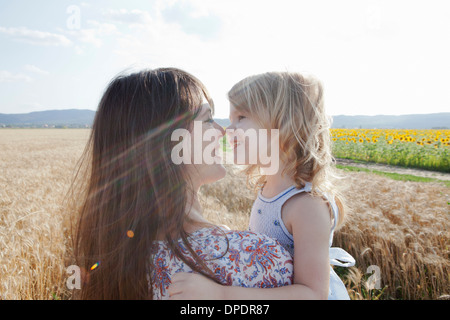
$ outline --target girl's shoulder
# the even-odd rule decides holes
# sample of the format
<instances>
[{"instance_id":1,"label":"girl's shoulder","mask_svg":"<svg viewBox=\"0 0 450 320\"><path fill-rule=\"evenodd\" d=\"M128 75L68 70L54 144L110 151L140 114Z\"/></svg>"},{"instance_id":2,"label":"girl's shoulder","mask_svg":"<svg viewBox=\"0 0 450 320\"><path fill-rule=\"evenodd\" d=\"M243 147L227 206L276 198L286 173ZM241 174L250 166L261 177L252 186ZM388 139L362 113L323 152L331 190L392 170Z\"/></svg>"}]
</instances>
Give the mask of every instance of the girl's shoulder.
<instances>
[{"instance_id":1,"label":"girl's shoulder","mask_svg":"<svg viewBox=\"0 0 450 320\"><path fill-rule=\"evenodd\" d=\"M324 209L328 209L328 199L324 198L321 194L314 194L310 192L302 192L300 193L296 193L291 196L284 202L283 209L294 210L298 211L299 210L306 212L310 211L312 209L317 210Z\"/></svg>"},{"instance_id":2,"label":"girl's shoulder","mask_svg":"<svg viewBox=\"0 0 450 320\"><path fill-rule=\"evenodd\" d=\"M286 225L291 225L291 229L295 225L301 225L306 226L311 223L318 223L326 227L328 231L333 217L330 211L329 205L327 201L325 201L323 197L319 195L314 195L308 192L304 192L293 195L285 202L282 211L282 217Z\"/></svg>"}]
</instances>

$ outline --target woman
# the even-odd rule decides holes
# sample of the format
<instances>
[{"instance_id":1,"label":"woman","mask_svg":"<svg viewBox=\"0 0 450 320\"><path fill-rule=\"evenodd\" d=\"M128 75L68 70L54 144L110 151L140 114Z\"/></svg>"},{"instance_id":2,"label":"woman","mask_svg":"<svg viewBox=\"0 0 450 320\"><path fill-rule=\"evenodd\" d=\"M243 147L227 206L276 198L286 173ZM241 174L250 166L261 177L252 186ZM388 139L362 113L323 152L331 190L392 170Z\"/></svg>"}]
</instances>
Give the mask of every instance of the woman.
<instances>
[{"instance_id":1,"label":"woman","mask_svg":"<svg viewBox=\"0 0 450 320\"><path fill-rule=\"evenodd\" d=\"M194 135L215 129L218 137L223 135L223 129L212 120L213 102L203 84L190 74L176 68L163 68L120 76L112 80L101 99L81 167L87 167L86 175L79 176L82 191L74 246L74 251L77 263L84 271L84 280L80 294L81 299L163 299L169 297L168 288L175 273L183 271L200 273L221 284L254 287L274 287L292 283L292 260L288 253L271 238L246 231L232 231L213 225L202 217L197 192L201 185L219 180L225 176L225 168L215 161L211 164L195 161L174 162L174 148L180 143L172 138L174 130L183 128ZM185 144L203 153L210 143L203 142L201 147Z\"/></svg>"}]
</instances>

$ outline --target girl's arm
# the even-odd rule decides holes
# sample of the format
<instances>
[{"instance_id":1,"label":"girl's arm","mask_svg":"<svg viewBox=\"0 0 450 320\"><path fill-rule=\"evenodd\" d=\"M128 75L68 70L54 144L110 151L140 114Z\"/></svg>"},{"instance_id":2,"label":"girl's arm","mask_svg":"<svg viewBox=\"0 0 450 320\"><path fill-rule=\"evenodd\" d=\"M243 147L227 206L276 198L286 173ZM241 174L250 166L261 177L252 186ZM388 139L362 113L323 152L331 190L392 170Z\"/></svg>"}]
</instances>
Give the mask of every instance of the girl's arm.
<instances>
[{"instance_id":1,"label":"girl's arm","mask_svg":"<svg viewBox=\"0 0 450 320\"><path fill-rule=\"evenodd\" d=\"M175 274L172 278L172 284L169 288L170 299L236 299L250 299L254 300L261 299L269 300L280 299L328 299L330 272L329 254L330 214L327 205L319 198L315 198L307 194L299 194L288 200L283 207L282 217L287 228L294 235L294 285L274 288L247 288L235 286L226 286L220 285L198 274L186 273Z\"/></svg>"}]
</instances>

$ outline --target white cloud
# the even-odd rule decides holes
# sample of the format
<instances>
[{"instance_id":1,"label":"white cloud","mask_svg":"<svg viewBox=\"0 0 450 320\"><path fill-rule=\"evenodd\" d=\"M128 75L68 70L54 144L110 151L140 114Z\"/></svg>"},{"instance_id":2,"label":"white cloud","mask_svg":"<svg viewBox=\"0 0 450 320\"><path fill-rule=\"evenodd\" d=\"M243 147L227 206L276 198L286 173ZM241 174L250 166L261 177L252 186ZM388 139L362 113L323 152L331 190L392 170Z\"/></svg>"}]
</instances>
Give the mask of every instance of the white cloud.
<instances>
[{"instance_id":1,"label":"white cloud","mask_svg":"<svg viewBox=\"0 0 450 320\"><path fill-rule=\"evenodd\" d=\"M200 6L194 2L178 1L171 4L166 3L163 5L159 5L158 13L161 14L165 22L179 25L186 34L193 34L205 40L213 40L218 37L223 25L221 15L217 14L212 10L205 6Z\"/></svg>"},{"instance_id":2,"label":"white cloud","mask_svg":"<svg viewBox=\"0 0 450 320\"><path fill-rule=\"evenodd\" d=\"M0 82L31 82L33 79L30 77L24 74L19 73L15 74L12 73L4 70L0 70Z\"/></svg>"},{"instance_id":3,"label":"white cloud","mask_svg":"<svg viewBox=\"0 0 450 320\"><path fill-rule=\"evenodd\" d=\"M36 66L27 64L23 66L23 70L30 72L31 72L42 75L48 75L49 73L49 72L40 68Z\"/></svg>"},{"instance_id":4,"label":"white cloud","mask_svg":"<svg viewBox=\"0 0 450 320\"><path fill-rule=\"evenodd\" d=\"M147 24L152 22L152 18L150 14L146 11L134 9L133 10L121 9L110 9L103 12L103 17L115 22L124 23L129 25L142 24Z\"/></svg>"},{"instance_id":5,"label":"white cloud","mask_svg":"<svg viewBox=\"0 0 450 320\"><path fill-rule=\"evenodd\" d=\"M98 48L102 47L105 37L112 36L120 34L120 33L115 25L110 23L102 23L95 20L88 20L87 22L88 28L75 29L69 30L59 29L59 30L72 38L77 44L75 48L77 54L82 54L84 51L80 44L89 44L94 46Z\"/></svg>"},{"instance_id":6,"label":"white cloud","mask_svg":"<svg viewBox=\"0 0 450 320\"><path fill-rule=\"evenodd\" d=\"M98 48L102 46L103 42L99 37L98 39L95 29L79 29L81 30L71 31L72 35L77 38L77 40L83 43L88 43L93 45Z\"/></svg>"},{"instance_id":7,"label":"white cloud","mask_svg":"<svg viewBox=\"0 0 450 320\"><path fill-rule=\"evenodd\" d=\"M77 55L83 55L84 53L84 49L80 46L75 46L75 51Z\"/></svg>"},{"instance_id":8,"label":"white cloud","mask_svg":"<svg viewBox=\"0 0 450 320\"><path fill-rule=\"evenodd\" d=\"M3 27L0 27L0 32L9 36L18 41L27 43L35 45L54 46L71 46L73 42L63 35L47 32L29 29L25 27L11 27L7 28Z\"/></svg>"},{"instance_id":9,"label":"white cloud","mask_svg":"<svg viewBox=\"0 0 450 320\"><path fill-rule=\"evenodd\" d=\"M87 24L93 28L90 29L93 29L97 35L102 36L107 36L116 34L118 32L117 28L114 24L108 23L101 23L97 21L93 20L89 20L88 19Z\"/></svg>"}]
</instances>

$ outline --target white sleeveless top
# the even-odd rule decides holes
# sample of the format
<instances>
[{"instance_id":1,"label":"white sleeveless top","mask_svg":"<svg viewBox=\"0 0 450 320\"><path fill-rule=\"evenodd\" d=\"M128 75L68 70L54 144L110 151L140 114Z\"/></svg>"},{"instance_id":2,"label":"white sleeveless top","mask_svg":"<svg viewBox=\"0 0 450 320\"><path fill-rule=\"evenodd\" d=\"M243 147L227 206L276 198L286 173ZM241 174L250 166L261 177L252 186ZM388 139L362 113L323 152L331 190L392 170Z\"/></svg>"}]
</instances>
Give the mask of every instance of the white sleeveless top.
<instances>
[{"instance_id":1,"label":"white sleeveless top","mask_svg":"<svg viewBox=\"0 0 450 320\"><path fill-rule=\"evenodd\" d=\"M304 188L298 189L293 185L272 198L265 198L260 191L252 207L249 226L250 231L262 233L267 235L275 239L294 257L294 242L293 235L289 233L281 217L281 209L284 203L290 198L296 194L303 192L310 192L312 188L311 183L306 183ZM323 196L329 201L333 214L333 226L331 226L329 244L330 248L329 252L330 262L331 265L346 267L353 266L355 262L354 258L341 248L331 247L335 228L338 220L338 210L333 197L332 197L323 192ZM330 265L330 287L328 300L344 300L349 298L347 291L343 283Z\"/></svg>"}]
</instances>

